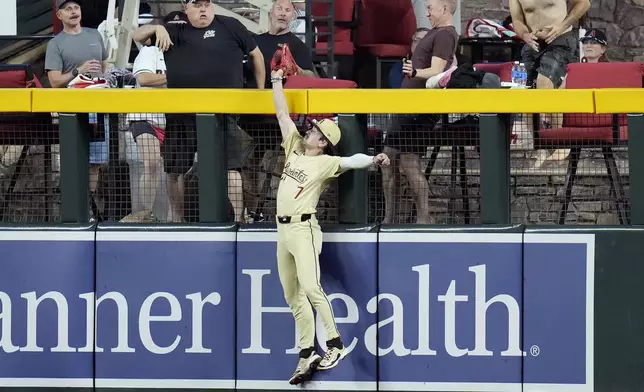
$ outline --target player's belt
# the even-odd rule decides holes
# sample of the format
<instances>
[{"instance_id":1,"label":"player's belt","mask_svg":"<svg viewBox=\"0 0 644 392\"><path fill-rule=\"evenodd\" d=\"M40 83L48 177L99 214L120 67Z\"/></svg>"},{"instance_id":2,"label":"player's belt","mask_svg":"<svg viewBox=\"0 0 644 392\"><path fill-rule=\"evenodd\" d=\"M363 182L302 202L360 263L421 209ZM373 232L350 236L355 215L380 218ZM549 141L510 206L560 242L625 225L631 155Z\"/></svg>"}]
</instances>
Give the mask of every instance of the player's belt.
<instances>
[{"instance_id":1,"label":"player's belt","mask_svg":"<svg viewBox=\"0 0 644 392\"><path fill-rule=\"evenodd\" d=\"M292 223L303 222L310 220L313 214L301 214L303 215L289 216L278 216L277 219L279 223L284 224Z\"/></svg>"}]
</instances>

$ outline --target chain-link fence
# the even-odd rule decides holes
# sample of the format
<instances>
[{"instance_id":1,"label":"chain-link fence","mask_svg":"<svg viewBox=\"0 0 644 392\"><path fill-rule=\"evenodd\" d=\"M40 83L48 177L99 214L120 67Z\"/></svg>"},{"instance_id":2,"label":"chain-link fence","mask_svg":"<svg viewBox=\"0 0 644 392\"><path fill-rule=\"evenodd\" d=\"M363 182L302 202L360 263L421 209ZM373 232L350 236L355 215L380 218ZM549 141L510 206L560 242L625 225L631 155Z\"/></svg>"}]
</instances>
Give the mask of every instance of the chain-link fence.
<instances>
[{"instance_id":1,"label":"chain-link fence","mask_svg":"<svg viewBox=\"0 0 644 392\"><path fill-rule=\"evenodd\" d=\"M385 152L391 159L392 163L390 167L370 172L369 190L370 200L370 218L372 222L395 223L479 224L479 155L478 116L473 114L441 115L425 115L373 115L369 117L368 136L370 153Z\"/></svg>"},{"instance_id":2,"label":"chain-link fence","mask_svg":"<svg viewBox=\"0 0 644 392\"><path fill-rule=\"evenodd\" d=\"M610 115L578 114L531 115L516 115L511 146L512 198L512 221L516 223L537 224L578 224L601 225L627 224L630 213L628 198L628 159L626 147L626 120L624 116Z\"/></svg>"},{"instance_id":3,"label":"chain-link fence","mask_svg":"<svg viewBox=\"0 0 644 392\"><path fill-rule=\"evenodd\" d=\"M244 197L247 222L274 222L276 214L276 200L277 192L285 162L285 156L284 151L280 146L282 139L278 123L274 116L245 115L247 116L240 116L239 123L241 127L252 140L252 147L243 167L242 172L244 187ZM333 180L321 194L317 209L317 219L323 223L338 223L338 197L337 180ZM307 119L312 117L302 115L292 115L293 120L303 133L306 129Z\"/></svg>"},{"instance_id":4,"label":"chain-link fence","mask_svg":"<svg viewBox=\"0 0 644 392\"><path fill-rule=\"evenodd\" d=\"M119 130L115 139L110 143L109 158L102 168L97 190L91 194L97 202L99 219L107 221L138 222L144 223L157 222L198 222L200 201L198 196L199 166L197 146L196 115L127 114L119 116ZM281 147L281 134L275 117L267 115L220 115L218 119L226 133L227 183L229 206L229 220L242 223L275 222L277 189L285 161L284 151ZM322 194L318 208L318 219L322 222L337 222L337 186L335 180ZM297 123L304 132L304 116L293 115Z\"/></svg>"},{"instance_id":5,"label":"chain-link fence","mask_svg":"<svg viewBox=\"0 0 644 392\"><path fill-rule=\"evenodd\" d=\"M3 223L34 223L55 222L60 220L60 196L58 182L59 166L58 127L50 114L0 114L0 216Z\"/></svg>"},{"instance_id":6,"label":"chain-link fence","mask_svg":"<svg viewBox=\"0 0 644 392\"><path fill-rule=\"evenodd\" d=\"M629 218L626 125L624 116L596 115L536 116L525 114L509 116L511 163L511 206L513 223L546 224L626 224ZM391 167L382 169L372 168L368 171L369 222L393 223L480 224L480 169L478 115L369 115L367 154L386 152L392 159ZM89 116L90 148L90 199L87 207L92 218L100 221L149 222L199 222L197 137L195 115L126 114ZM60 220L60 164L57 116L48 114L2 114L0 118L0 210L3 222L55 222ZM276 213L276 195L284 163L279 126L272 115L227 115L220 118L225 124L227 142L229 219L238 222L274 222ZM318 208L319 220L328 223L338 222L338 188L335 180L322 194ZM297 124L304 130L304 115L294 115Z\"/></svg>"}]
</instances>

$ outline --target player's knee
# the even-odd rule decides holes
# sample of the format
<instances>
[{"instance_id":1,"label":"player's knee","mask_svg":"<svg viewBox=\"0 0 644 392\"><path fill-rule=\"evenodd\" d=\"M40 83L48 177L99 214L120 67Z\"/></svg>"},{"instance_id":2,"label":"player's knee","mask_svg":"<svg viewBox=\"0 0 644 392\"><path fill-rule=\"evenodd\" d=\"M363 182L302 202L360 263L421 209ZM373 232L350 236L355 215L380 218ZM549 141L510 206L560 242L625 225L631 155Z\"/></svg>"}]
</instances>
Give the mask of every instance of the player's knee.
<instances>
[{"instance_id":1,"label":"player's knee","mask_svg":"<svg viewBox=\"0 0 644 392\"><path fill-rule=\"evenodd\" d=\"M313 303L318 299L323 296L322 290L321 289L319 285L313 282L305 283L303 285L301 281L300 285L301 284L302 289L309 300L309 301Z\"/></svg>"},{"instance_id":2,"label":"player's knee","mask_svg":"<svg viewBox=\"0 0 644 392\"><path fill-rule=\"evenodd\" d=\"M293 290L287 291L285 289L284 295L285 301L292 311L293 310L297 308L298 300L298 294L297 290Z\"/></svg>"}]
</instances>

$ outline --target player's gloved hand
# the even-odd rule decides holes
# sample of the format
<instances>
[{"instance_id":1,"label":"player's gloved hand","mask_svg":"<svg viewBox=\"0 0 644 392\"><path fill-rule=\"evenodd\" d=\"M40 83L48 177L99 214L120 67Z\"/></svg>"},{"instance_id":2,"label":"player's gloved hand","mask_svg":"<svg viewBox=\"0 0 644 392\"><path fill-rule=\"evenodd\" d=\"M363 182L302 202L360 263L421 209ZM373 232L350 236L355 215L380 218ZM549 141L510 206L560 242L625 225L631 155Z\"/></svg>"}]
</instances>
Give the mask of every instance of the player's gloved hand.
<instances>
[{"instance_id":1,"label":"player's gloved hand","mask_svg":"<svg viewBox=\"0 0 644 392\"><path fill-rule=\"evenodd\" d=\"M292 76L297 74L299 68L296 63L293 57L287 44L283 44L274 54L271 60L270 65L272 71L275 71L279 69L283 70L284 77Z\"/></svg>"},{"instance_id":2,"label":"player's gloved hand","mask_svg":"<svg viewBox=\"0 0 644 392\"><path fill-rule=\"evenodd\" d=\"M385 154L383 153L379 153L381 154L376 155L373 159L374 164L378 166L388 166L390 165L390 161L389 157Z\"/></svg>"}]
</instances>

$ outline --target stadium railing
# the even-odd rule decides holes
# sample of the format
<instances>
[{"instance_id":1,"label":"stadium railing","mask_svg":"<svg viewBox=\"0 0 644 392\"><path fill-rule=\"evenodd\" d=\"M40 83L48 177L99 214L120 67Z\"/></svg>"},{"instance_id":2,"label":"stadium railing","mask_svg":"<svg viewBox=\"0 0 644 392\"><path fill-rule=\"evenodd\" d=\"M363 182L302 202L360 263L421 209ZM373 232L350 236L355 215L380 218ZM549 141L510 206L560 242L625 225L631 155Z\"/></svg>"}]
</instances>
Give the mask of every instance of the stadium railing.
<instances>
[{"instance_id":1,"label":"stadium railing","mask_svg":"<svg viewBox=\"0 0 644 392\"><path fill-rule=\"evenodd\" d=\"M299 125L306 116L315 118L326 112L335 116L344 133L339 148L341 154L381 152L383 135L393 117L405 114L434 116L431 129L424 124L411 124L412 132L405 132L409 144L427 144L427 151L422 151L421 167L429 183L433 223L468 224L557 223L560 215L569 223L607 224L596 216L610 214L614 205L622 205L629 224L641 224L644 220L644 174L644 156L627 152L644 150L643 126L644 94L641 90L608 89L596 90L440 90L286 90L291 113ZM265 221L274 220L274 178L279 175L280 158L269 159L270 167L266 168L266 153L279 148L279 132L271 118L274 113L271 91L219 90L150 90L106 89L102 90L4 89L0 91L0 113L11 115L30 113L57 113L59 137L52 137L51 144L60 144L59 173L60 206L57 217L23 217L22 221L88 222L89 218L89 135L87 125L93 113L107 114L116 132L110 132L110 162L125 161L121 138L127 129L122 118L124 113L197 113L198 180L192 182L193 203L185 213L188 222L219 223L232 221L227 192L228 182L226 167L225 126L216 113L240 116L240 125L250 136L253 146L246 152L248 164L242 170L244 185L245 216L262 214ZM584 175L589 179L567 189L561 184L568 174L563 163L538 168L534 161L535 144L533 139L521 149L515 147L515 139L536 137L529 120L531 114L549 114L573 113L579 115L628 113L628 143L616 147L619 172L615 177L591 167ZM321 200L322 222L363 223L381 221L385 210L381 174L374 170L345 173ZM111 167L104 185L112 211L105 214L107 220L119 220L130 212L131 204L127 181L116 177L125 170ZM405 212L395 223L411 223L418 210L414 205L415 188L403 180L396 188L396 208ZM627 188L626 195L615 195L615 180ZM475 122L450 127L470 114ZM589 145L588 163L596 160L591 151L602 146ZM574 205L562 213L560 205L569 201ZM586 205L598 207L591 213L582 210ZM3 214L3 223L12 220Z\"/></svg>"}]
</instances>

